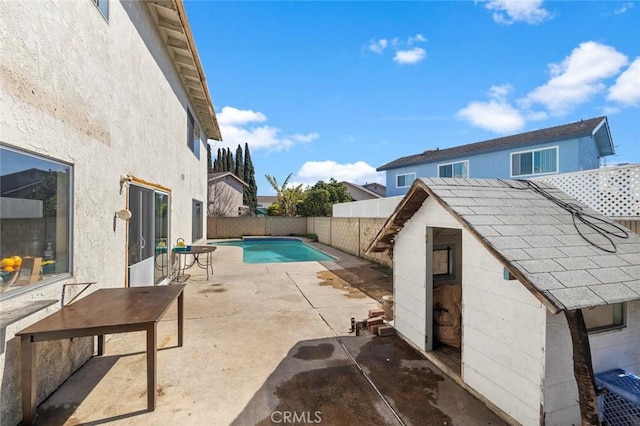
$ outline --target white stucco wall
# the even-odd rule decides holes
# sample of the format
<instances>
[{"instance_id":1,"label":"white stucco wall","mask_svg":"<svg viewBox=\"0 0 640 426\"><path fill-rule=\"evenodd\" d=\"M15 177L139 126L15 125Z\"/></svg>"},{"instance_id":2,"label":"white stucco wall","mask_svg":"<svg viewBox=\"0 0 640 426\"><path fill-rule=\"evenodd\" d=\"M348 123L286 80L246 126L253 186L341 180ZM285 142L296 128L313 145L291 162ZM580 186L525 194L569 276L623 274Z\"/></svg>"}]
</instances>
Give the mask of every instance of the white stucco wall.
<instances>
[{"instance_id":1,"label":"white stucco wall","mask_svg":"<svg viewBox=\"0 0 640 426\"><path fill-rule=\"evenodd\" d=\"M404 196L396 196L394 197L388 197L344 203L334 204L332 213L333 217L351 217L374 218L388 218L393 212Z\"/></svg>"},{"instance_id":2,"label":"white stucco wall","mask_svg":"<svg viewBox=\"0 0 640 426\"><path fill-rule=\"evenodd\" d=\"M3 311L37 300L60 300L63 283L97 281L97 287L123 287L126 274L126 243L125 222L117 221L113 230L113 214L126 206L126 191L120 192L120 175L128 174L171 189L171 239L191 239L192 198L206 202L206 148L202 144L198 160L187 146L187 106L189 102L178 75L153 26L143 3L110 1L108 23L91 1L58 1L20 2L9 0L0 2L0 12L3 24L0 28L0 81L0 142L5 144L71 164L73 168L73 264L71 277L1 302ZM20 419L20 394L15 333L59 308L58 304L7 326L3 350L0 356L0 377L2 384L2 424L16 424ZM39 387L53 389L68 375L69 358L77 359L76 368L89 357L93 346L90 340L82 344L63 342L53 349L45 380Z\"/></svg>"},{"instance_id":3,"label":"white stucco wall","mask_svg":"<svg viewBox=\"0 0 640 426\"><path fill-rule=\"evenodd\" d=\"M577 388L573 371L572 351L571 338L564 314L553 315L547 314L546 350L545 395L545 408L547 424L552 425L580 424L579 406L576 402L578 398ZM631 371L637 374L640 370L640 301L627 303L626 327L622 329L591 334L589 338L591 348L593 368L595 373L603 372L612 369L619 368Z\"/></svg>"},{"instance_id":4,"label":"white stucco wall","mask_svg":"<svg viewBox=\"0 0 640 426\"><path fill-rule=\"evenodd\" d=\"M462 275L463 319L462 377L465 382L517 421L524 425L539 425L542 383L544 375L545 331L546 308L517 280L504 280L503 267L474 236L464 229L463 234L463 271Z\"/></svg>"}]
</instances>

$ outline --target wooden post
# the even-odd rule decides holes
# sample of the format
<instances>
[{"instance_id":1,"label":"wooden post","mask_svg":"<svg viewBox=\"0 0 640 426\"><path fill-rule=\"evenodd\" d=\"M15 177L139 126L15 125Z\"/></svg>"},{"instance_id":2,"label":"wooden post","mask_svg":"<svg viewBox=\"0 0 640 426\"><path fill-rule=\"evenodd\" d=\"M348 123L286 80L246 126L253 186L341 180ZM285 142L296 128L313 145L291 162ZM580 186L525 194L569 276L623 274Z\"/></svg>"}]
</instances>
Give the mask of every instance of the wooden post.
<instances>
[{"instance_id":1,"label":"wooden post","mask_svg":"<svg viewBox=\"0 0 640 426\"><path fill-rule=\"evenodd\" d=\"M572 341L574 374L578 390L581 416L583 426L589 426L600 425L598 410L598 403L590 349L590 345L586 328L583 317L582 310L578 310L564 311L570 331Z\"/></svg>"}]
</instances>

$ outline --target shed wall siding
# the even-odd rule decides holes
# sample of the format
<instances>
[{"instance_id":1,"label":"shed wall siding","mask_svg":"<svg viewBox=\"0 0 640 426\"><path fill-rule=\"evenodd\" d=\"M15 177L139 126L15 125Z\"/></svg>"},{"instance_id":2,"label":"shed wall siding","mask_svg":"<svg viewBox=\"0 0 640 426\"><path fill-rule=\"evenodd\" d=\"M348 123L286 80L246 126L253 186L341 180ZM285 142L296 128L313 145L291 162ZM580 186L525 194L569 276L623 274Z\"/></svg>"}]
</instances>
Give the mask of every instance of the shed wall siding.
<instances>
[{"instance_id":1,"label":"shed wall siding","mask_svg":"<svg viewBox=\"0 0 640 426\"><path fill-rule=\"evenodd\" d=\"M463 268L462 279L463 311L462 316L463 330L462 375L465 382L516 420L525 425L539 425L542 380L544 376L545 308L518 280L506 281L503 277L503 267L468 231L463 230Z\"/></svg>"},{"instance_id":2,"label":"shed wall siding","mask_svg":"<svg viewBox=\"0 0 640 426\"><path fill-rule=\"evenodd\" d=\"M546 349L546 366L544 392L545 408L547 424L551 425L580 424L579 408L576 402L578 398L577 388L573 371L572 350L570 333L564 315L554 315L547 313ZM640 373L640 302L627 302L627 326L622 329L589 335L594 373L598 373L616 368L622 368L636 373Z\"/></svg>"},{"instance_id":3,"label":"shed wall siding","mask_svg":"<svg viewBox=\"0 0 640 426\"><path fill-rule=\"evenodd\" d=\"M426 258L425 231L427 226L460 229L461 225L432 198L428 198L423 205L405 225L403 229L398 233L394 248L394 307L395 326L398 331L417 346L421 348L425 348L426 326Z\"/></svg>"}]
</instances>

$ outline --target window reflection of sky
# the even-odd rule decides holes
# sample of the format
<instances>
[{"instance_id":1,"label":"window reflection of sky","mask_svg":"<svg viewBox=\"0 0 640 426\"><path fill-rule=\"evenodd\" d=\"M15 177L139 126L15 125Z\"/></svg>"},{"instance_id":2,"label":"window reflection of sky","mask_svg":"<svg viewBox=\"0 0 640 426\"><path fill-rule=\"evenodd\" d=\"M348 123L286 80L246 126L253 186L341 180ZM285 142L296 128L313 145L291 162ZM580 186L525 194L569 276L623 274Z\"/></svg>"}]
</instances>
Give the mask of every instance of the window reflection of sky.
<instances>
[{"instance_id":1,"label":"window reflection of sky","mask_svg":"<svg viewBox=\"0 0 640 426\"><path fill-rule=\"evenodd\" d=\"M50 170L57 171L63 171L68 167L32 157L28 155L12 151L3 147L0 154L0 174L3 176L33 168L46 171Z\"/></svg>"}]
</instances>

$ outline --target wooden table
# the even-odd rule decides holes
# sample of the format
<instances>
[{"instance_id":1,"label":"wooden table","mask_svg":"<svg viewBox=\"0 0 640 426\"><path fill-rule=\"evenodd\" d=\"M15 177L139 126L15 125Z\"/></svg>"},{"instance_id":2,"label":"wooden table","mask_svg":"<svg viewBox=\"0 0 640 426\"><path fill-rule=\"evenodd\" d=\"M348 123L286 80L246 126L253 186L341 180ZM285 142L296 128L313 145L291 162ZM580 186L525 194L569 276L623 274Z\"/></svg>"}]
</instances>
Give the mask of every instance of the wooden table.
<instances>
[{"instance_id":1,"label":"wooden table","mask_svg":"<svg viewBox=\"0 0 640 426\"><path fill-rule=\"evenodd\" d=\"M175 280L180 281L185 275L185 270L196 264L201 268L207 270L207 281L209 278L209 270L210 268L213 275L213 269L212 254L218 247L206 245L208 246L189 246L190 248L186 250L174 249L173 252L179 255L178 268L178 272ZM193 255L193 260L189 263L187 260L187 255ZM205 258L201 260L201 256Z\"/></svg>"},{"instance_id":2,"label":"wooden table","mask_svg":"<svg viewBox=\"0 0 640 426\"><path fill-rule=\"evenodd\" d=\"M100 289L17 333L21 338L22 368L22 398L23 424L33 424L36 412L36 368L37 364L35 342L90 336L98 336L98 355L104 355L105 334L110 334L139 331L146 331L147 359L147 394L148 410L152 412L155 408L156 385L157 337L157 324L177 298L178 310L178 346L183 346L183 325L184 321L183 302L184 285Z\"/></svg>"}]
</instances>

